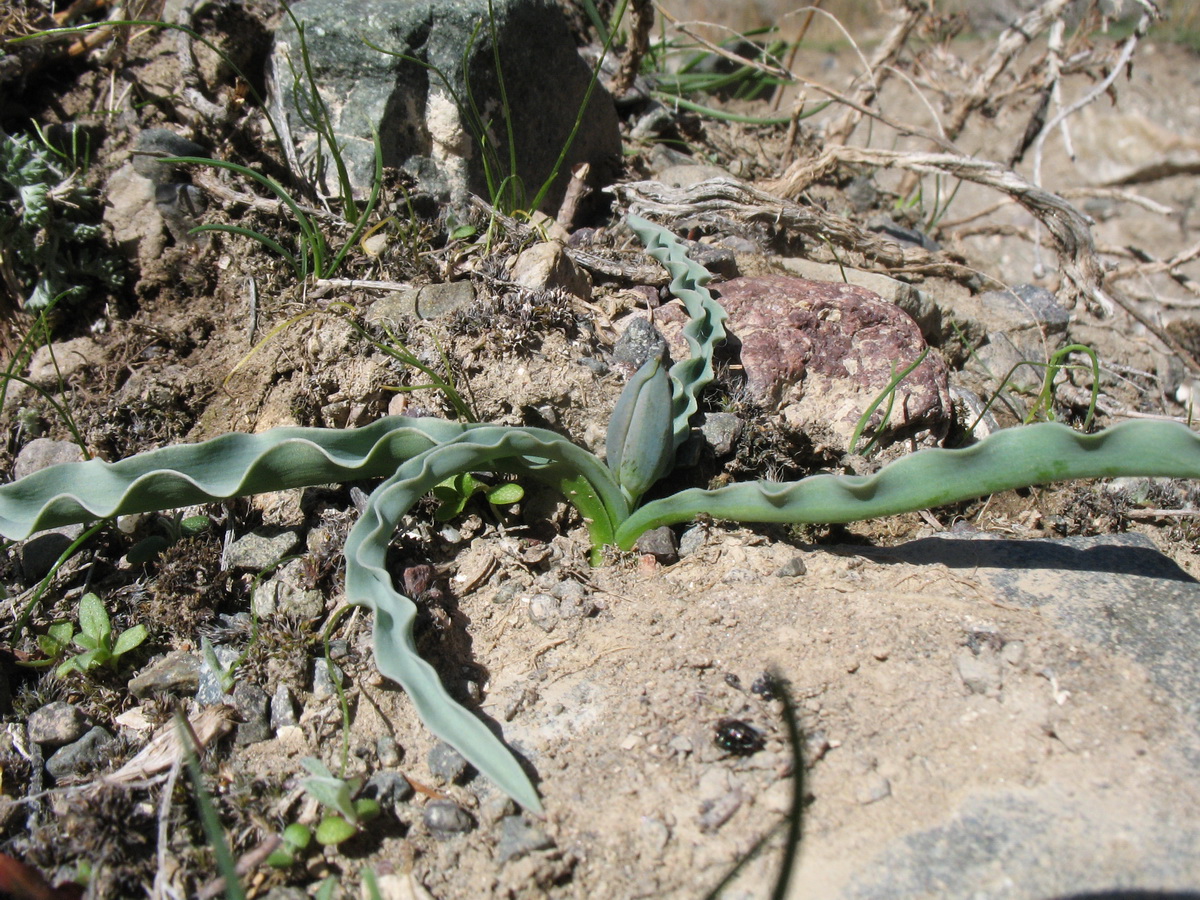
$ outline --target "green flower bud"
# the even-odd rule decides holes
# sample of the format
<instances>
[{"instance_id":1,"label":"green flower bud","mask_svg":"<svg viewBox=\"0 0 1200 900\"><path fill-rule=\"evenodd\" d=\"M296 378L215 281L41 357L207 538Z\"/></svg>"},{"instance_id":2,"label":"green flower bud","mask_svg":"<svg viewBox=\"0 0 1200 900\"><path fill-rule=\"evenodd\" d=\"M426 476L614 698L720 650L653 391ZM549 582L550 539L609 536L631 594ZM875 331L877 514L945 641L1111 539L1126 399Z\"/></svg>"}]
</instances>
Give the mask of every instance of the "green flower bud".
<instances>
[{"instance_id":1,"label":"green flower bud","mask_svg":"<svg viewBox=\"0 0 1200 900\"><path fill-rule=\"evenodd\" d=\"M607 463L632 505L656 481L671 469L674 457L671 379L663 358L654 358L647 361L629 381L617 402L607 433Z\"/></svg>"}]
</instances>

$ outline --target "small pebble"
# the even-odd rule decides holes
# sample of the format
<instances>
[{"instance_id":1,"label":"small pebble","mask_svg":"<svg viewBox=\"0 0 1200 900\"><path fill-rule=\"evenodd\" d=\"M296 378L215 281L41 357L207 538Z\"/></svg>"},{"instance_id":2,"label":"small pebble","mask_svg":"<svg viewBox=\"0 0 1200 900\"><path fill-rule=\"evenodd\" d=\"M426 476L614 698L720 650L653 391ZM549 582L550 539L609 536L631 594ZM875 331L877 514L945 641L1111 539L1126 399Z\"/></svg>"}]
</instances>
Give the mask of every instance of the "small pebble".
<instances>
[{"instance_id":1,"label":"small pebble","mask_svg":"<svg viewBox=\"0 0 1200 900\"><path fill-rule=\"evenodd\" d=\"M679 539L678 554L681 559L692 555L702 549L707 539L707 528L698 525L685 530Z\"/></svg>"},{"instance_id":2,"label":"small pebble","mask_svg":"<svg viewBox=\"0 0 1200 900\"><path fill-rule=\"evenodd\" d=\"M344 677L341 668L335 663L330 662L323 658L313 660L312 679L312 694L314 699L323 699L337 695L336 685L341 684Z\"/></svg>"},{"instance_id":3,"label":"small pebble","mask_svg":"<svg viewBox=\"0 0 1200 900\"><path fill-rule=\"evenodd\" d=\"M509 815L500 820L500 836L497 846L497 859L502 863L524 856L535 851L554 848L554 841L538 826L527 821L521 815Z\"/></svg>"},{"instance_id":4,"label":"small pebble","mask_svg":"<svg viewBox=\"0 0 1200 900\"><path fill-rule=\"evenodd\" d=\"M475 826L470 814L460 806L452 801L435 799L430 801L425 807L422 813L422 820L425 826L433 836L440 839L449 837L456 833L461 833L469 831Z\"/></svg>"},{"instance_id":5,"label":"small pebble","mask_svg":"<svg viewBox=\"0 0 1200 900\"><path fill-rule=\"evenodd\" d=\"M386 767L394 767L400 764L402 757L399 745L391 735L383 735L376 740L376 752L380 765Z\"/></svg>"},{"instance_id":6,"label":"small pebble","mask_svg":"<svg viewBox=\"0 0 1200 900\"><path fill-rule=\"evenodd\" d=\"M807 574L807 568L803 556L796 555L783 564L779 568L774 574L778 577L798 577Z\"/></svg>"},{"instance_id":7,"label":"small pebble","mask_svg":"<svg viewBox=\"0 0 1200 900\"><path fill-rule=\"evenodd\" d=\"M56 779L98 767L103 760L105 748L115 739L105 728L96 725L76 741L60 748L46 761L45 766L47 772Z\"/></svg>"},{"instance_id":8,"label":"small pebble","mask_svg":"<svg viewBox=\"0 0 1200 900\"><path fill-rule=\"evenodd\" d=\"M371 775L365 784L362 791L363 796L377 801L383 809L391 809L395 812L395 807L411 798L415 792L412 786L405 777L396 772L378 771Z\"/></svg>"},{"instance_id":9,"label":"small pebble","mask_svg":"<svg viewBox=\"0 0 1200 900\"><path fill-rule=\"evenodd\" d=\"M211 706L224 702L226 696L222 683L221 675L212 668L207 659L202 659L195 697L196 702L202 706ZM225 645L217 645L212 648L218 664L223 670L228 670L238 659L240 655L236 649Z\"/></svg>"},{"instance_id":10,"label":"small pebble","mask_svg":"<svg viewBox=\"0 0 1200 900\"><path fill-rule=\"evenodd\" d=\"M679 557L678 546L674 531L668 526L662 526L643 533L638 539L635 546L637 552L646 555L652 555L661 565L670 565L678 561Z\"/></svg>"},{"instance_id":11,"label":"small pebble","mask_svg":"<svg viewBox=\"0 0 1200 900\"><path fill-rule=\"evenodd\" d=\"M558 600L549 594L539 593L529 597L528 615L531 621L538 627L547 632L552 632L559 620L559 613Z\"/></svg>"},{"instance_id":12,"label":"small pebble","mask_svg":"<svg viewBox=\"0 0 1200 900\"><path fill-rule=\"evenodd\" d=\"M54 701L40 708L29 715L27 726L29 739L39 744L56 747L68 744L80 738L88 729L86 717L78 708L64 701Z\"/></svg>"},{"instance_id":13,"label":"small pebble","mask_svg":"<svg viewBox=\"0 0 1200 900\"><path fill-rule=\"evenodd\" d=\"M255 684L243 681L236 684L233 693L234 705L241 720L236 729L235 745L242 746L270 739L273 733L271 726L271 699L262 688Z\"/></svg>"},{"instance_id":14,"label":"small pebble","mask_svg":"<svg viewBox=\"0 0 1200 900\"><path fill-rule=\"evenodd\" d=\"M294 726L298 725L293 695L287 685L280 683L271 698L270 714L271 718L271 726L277 733L282 727Z\"/></svg>"},{"instance_id":15,"label":"small pebble","mask_svg":"<svg viewBox=\"0 0 1200 900\"><path fill-rule=\"evenodd\" d=\"M455 783L467 772L468 764L464 757L456 750L445 742L439 742L430 749L427 758L427 765L432 774L448 783Z\"/></svg>"},{"instance_id":16,"label":"small pebble","mask_svg":"<svg viewBox=\"0 0 1200 900\"><path fill-rule=\"evenodd\" d=\"M164 657L149 664L128 681L128 688L135 697L143 698L159 694L173 693L183 696L193 696L198 689L202 664L197 654L188 651L180 650L169 653Z\"/></svg>"}]
</instances>

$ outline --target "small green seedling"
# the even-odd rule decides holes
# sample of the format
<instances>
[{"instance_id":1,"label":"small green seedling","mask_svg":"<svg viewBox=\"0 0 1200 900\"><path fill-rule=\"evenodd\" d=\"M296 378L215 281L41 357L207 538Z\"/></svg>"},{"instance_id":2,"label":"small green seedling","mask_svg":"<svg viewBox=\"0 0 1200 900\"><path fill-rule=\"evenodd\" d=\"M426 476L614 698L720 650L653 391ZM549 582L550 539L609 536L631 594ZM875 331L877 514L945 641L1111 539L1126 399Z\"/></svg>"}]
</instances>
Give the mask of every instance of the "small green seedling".
<instances>
[{"instance_id":1,"label":"small green seedling","mask_svg":"<svg viewBox=\"0 0 1200 900\"><path fill-rule=\"evenodd\" d=\"M267 864L279 868L286 868L292 865L305 854L311 844L313 835L312 831L308 826L298 823L292 823L285 828L281 836L281 844L267 857Z\"/></svg>"},{"instance_id":2,"label":"small green seedling","mask_svg":"<svg viewBox=\"0 0 1200 900\"><path fill-rule=\"evenodd\" d=\"M118 669L122 657L143 643L148 635L146 626L139 624L115 636L108 613L99 597L92 592L84 595L80 603L80 633L73 635L73 643L85 651L70 658L60 665L56 672L59 677L65 677L71 670L86 673L103 665L113 671ZM60 629L59 634L65 634L65 630Z\"/></svg>"},{"instance_id":3,"label":"small green seedling","mask_svg":"<svg viewBox=\"0 0 1200 900\"><path fill-rule=\"evenodd\" d=\"M301 780L301 786L321 804L331 811L322 818L313 835L321 846L335 846L356 835L363 825L379 815L380 807L376 800L368 798L353 798L363 785L360 778L345 779L334 776L324 764L312 757L306 757L300 762L312 775ZM292 831L292 844L301 846L298 828ZM308 828L300 824L299 828Z\"/></svg>"},{"instance_id":4,"label":"small green seedling","mask_svg":"<svg viewBox=\"0 0 1200 900\"><path fill-rule=\"evenodd\" d=\"M509 506L521 501L524 496L524 489L518 484L510 482L497 485L490 485L477 478L472 473L460 473L441 482L433 488L432 494L441 503L434 516L437 522L447 522L460 515L475 494L482 493L487 501L494 507Z\"/></svg>"}]
</instances>

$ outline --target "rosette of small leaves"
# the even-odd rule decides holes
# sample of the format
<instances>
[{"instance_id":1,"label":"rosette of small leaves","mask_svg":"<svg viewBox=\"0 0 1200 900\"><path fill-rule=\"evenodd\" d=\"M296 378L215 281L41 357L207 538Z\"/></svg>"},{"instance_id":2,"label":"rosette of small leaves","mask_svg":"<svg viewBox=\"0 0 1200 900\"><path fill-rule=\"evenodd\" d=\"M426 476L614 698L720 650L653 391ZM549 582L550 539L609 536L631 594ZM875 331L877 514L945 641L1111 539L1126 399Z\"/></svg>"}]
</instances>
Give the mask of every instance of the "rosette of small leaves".
<instances>
[{"instance_id":1,"label":"rosette of small leaves","mask_svg":"<svg viewBox=\"0 0 1200 900\"><path fill-rule=\"evenodd\" d=\"M123 278L119 261L102 240L101 207L96 196L79 183L78 172L68 172L49 146L27 135L0 134L0 280L14 305L35 311L57 301L79 299L95 288L110 290L119 287Z\"/></svg>"}]
</instances>

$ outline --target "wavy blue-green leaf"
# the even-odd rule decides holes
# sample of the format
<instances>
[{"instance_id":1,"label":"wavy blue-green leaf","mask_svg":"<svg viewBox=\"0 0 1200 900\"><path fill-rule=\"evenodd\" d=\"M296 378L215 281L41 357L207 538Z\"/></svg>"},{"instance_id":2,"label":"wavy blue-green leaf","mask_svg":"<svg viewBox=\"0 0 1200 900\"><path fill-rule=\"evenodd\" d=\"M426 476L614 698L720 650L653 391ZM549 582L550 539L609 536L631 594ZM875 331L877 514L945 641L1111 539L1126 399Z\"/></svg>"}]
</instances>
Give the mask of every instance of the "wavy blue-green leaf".
<instances>
[{"instance_id":1,"label":"wavy blue-green leaf","mask_svg":"<svg viewBox=\"0 0 1200 900\"><path fill-rule=\"evenodd\" d=\"M902 513L984 496L999 491L1072 479L1123 476L1153 476L1200 478L1200 437L1181 424L1163 421L1138 420L1120 424L1089 436L1057 423L1045 423L999 431L970 448L950 450L926 449L897 460L870 476L816 475L793 483L757 482L736 484L714 490L690 489L648 504L634 512L617 530L617 545L628 551L647 529L691 520L701 513L742 522L810 523L842 523Z\"/></svg>"},{"instance_id":2,"label":"wavy blue-green leaf","mask_svg":"<svg viewBox=\"0 0 1200 900\"><path fill-rule=\"evenodd\" d=\"M666 267L672 279L668 290L685 304L690 320L682 331L689 348L689 357L674 364L670 370L673 392L673 451L688 438L691 420L698 409L698 396L714 377L712 360L714 348L726 340L724 325L728 315L704 285L712 278L708 271L687 257L686 252L676 237L669 230L637 216L628 215L626 222L644 244L650 254Z\"/></svg>"},{"instance_id":3,"label":"wavy blue-green leaf","mask_svg":"<svg viewBox=\"0 0 1200 900\"><path fill-rule=\"evenodd\" d=\"M119 515L170 509L251 494L320 484L389 476L403 462L474 427L442 420L389 417L359 429L279 428L257 434L230 433L201 443L167 447L111 463L95 460L51 466L0 488L0 535L17 541L41 530Z\"/></svg>"},{"instance_id":4,"label":"wavy blue-green leaf","mask_svg":"<svg viewBox=\"0 0 1200 900\"><path fill-rule=\"evenodd\" d=\"M453 699L434 670L418 653L412 631L417 611L415 603L395 590L386 563L387 549L398 522L425 493L458 472L489 469L506 469L544 478L548 461L558 458L574 464L578 472L593 476L600 491L619 493L614 482L597 477L596 471L608 472L595 457L548 431L484 425L423 453L404 464L372 494L359 522L352 529L346 541L347 576L346 589L351 602L367 605L375 611L374 630L376 661L379 670L403 686L425 726L456 749L476 768L529 810L541 811L536 790L515 758L485 724ZM619 517L625 514L615 496L610 499Z\"/></svg>"}]
</instances>

